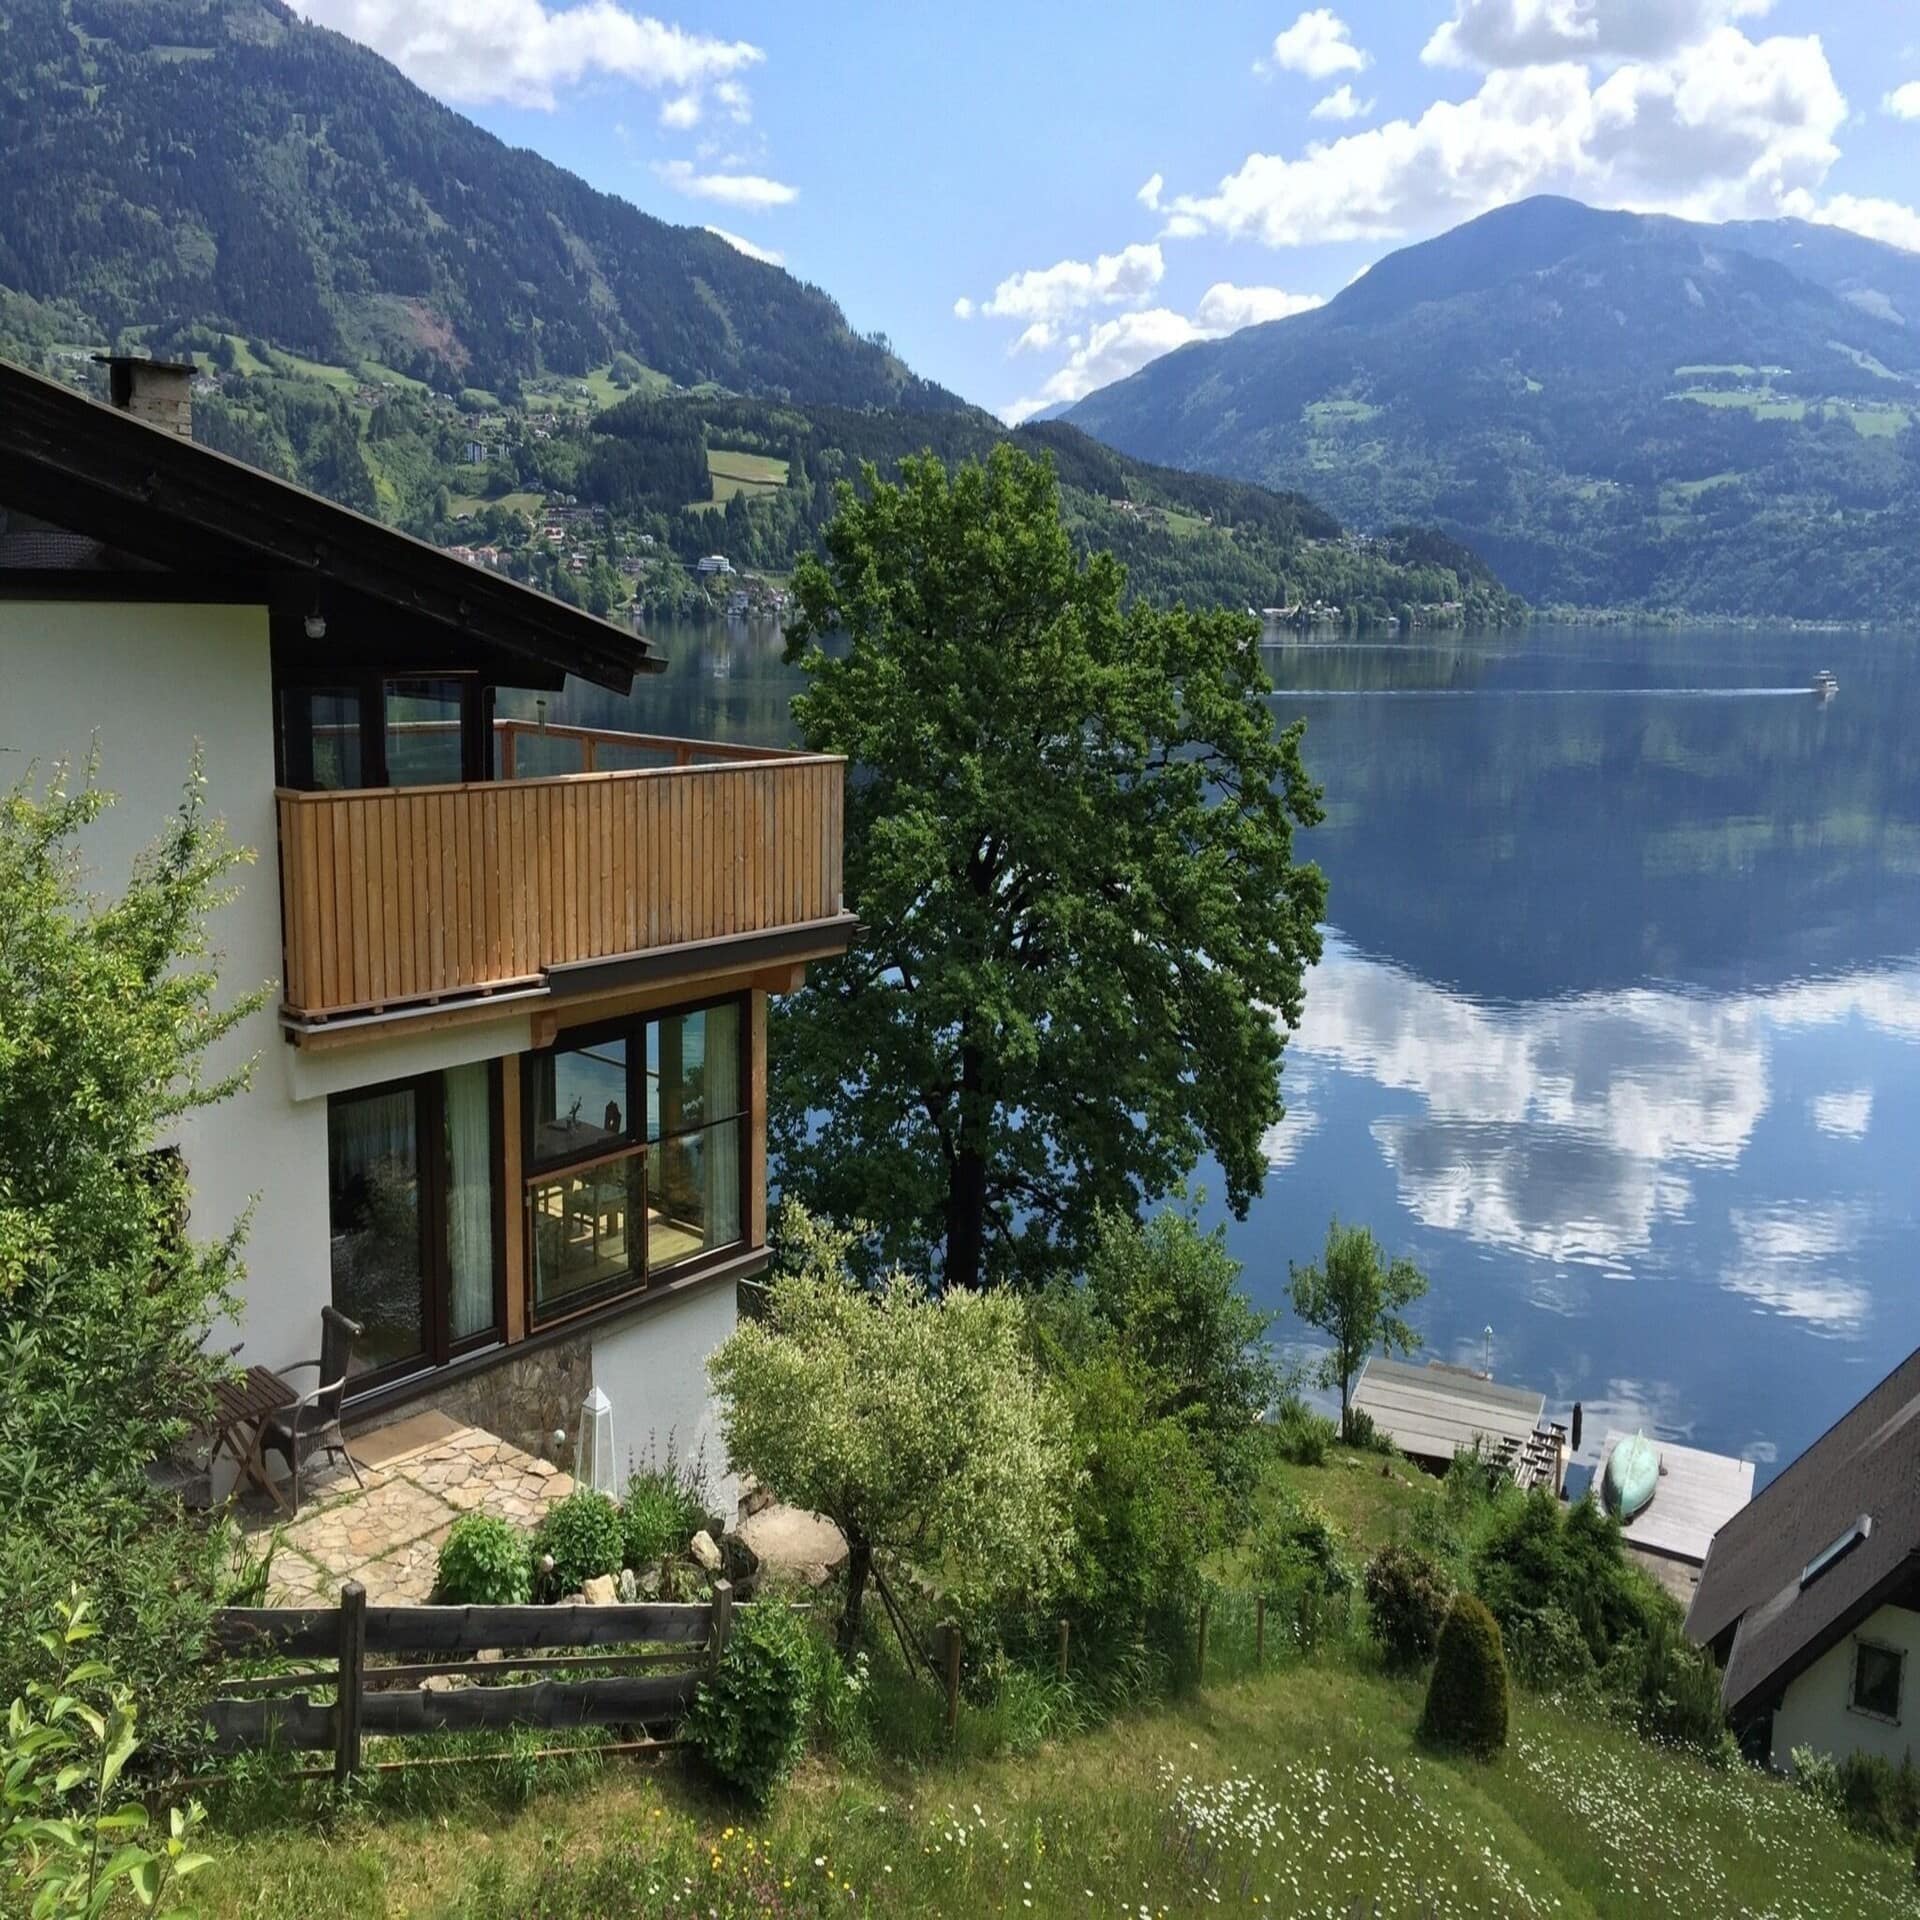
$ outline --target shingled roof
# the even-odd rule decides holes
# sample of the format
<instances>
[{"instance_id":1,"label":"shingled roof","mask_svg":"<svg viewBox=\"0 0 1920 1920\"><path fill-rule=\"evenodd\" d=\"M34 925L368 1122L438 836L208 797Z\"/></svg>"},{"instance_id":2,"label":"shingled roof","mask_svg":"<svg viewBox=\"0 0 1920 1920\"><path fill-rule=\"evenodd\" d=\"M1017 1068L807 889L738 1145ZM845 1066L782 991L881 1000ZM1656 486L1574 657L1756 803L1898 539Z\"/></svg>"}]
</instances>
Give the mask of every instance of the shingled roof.
<instances>
[{"instance_id":1,"label":"shingled roof","mask_svg":"<svg viewBox=\"0 0 1920 1920\"><path fill-rule=\"evenodd\" d=\"M1723 1701L1736 1724L1765 1709L1789 1682L1878 1608L1904 1593L1920 1570L1920 1350L1914 1352L1715 1534L1687 1620L1688 1637L1724 1651Z\"/></svg>"}]
</instances>

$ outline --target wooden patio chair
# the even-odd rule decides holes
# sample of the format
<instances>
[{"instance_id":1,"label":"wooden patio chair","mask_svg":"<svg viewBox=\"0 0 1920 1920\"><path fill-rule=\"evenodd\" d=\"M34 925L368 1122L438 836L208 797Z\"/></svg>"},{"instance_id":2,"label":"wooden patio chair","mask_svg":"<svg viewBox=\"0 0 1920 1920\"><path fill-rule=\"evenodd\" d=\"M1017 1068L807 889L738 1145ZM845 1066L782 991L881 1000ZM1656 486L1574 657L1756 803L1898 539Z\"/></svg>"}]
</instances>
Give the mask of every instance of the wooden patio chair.
<instances>
[{"instance_id":1,"label":"wooden patio chair","mask_svg":"<svg viewBox=\"0 0 1920 1920\"><path fill-rule=\"evenodd\" d=\"M317 1373L317 1384L288 1406L270 1415L261 1430L260 1453L279 1453L287 1463L293 1512L299 1512L302 1467L315 1451L345 1458L358 1487L365 1487L342 1431L340 1417L353 1349L365 1329L329 1305L321 1309L322 1333L320 1358L281 1369L282 1376L311 1370Z\"/></svg>"}]
</instances>

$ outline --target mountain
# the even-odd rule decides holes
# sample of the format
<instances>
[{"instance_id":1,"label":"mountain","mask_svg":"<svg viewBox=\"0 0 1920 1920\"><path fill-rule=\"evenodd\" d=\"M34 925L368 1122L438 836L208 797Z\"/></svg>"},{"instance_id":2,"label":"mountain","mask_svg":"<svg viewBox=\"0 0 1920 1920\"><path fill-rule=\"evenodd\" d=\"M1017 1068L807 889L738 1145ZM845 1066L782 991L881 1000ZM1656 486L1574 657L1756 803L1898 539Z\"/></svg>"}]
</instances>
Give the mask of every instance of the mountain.
<instances>
[{"instance_id":1,"label":"mountain","mask_svg":"<svg viewBox=\"0 0 1920 1920\"><path fill-rule=\"evenodd\" d=\"M1539 603L1655 606L1706 613L1861 619L1913 618L1920 598L1920 256L1828 227L1788 221L1704 225L1538 197L1388 256L1321 309L1180 349L1070 408L1066 420L1140 458L1306 490L1358 527L1432 521L1483 555L1512 587Z\"/></svg>"},{"instance_id":2,"label":"mountain","mask_svg":"<svg viewBox=\"0 0 1920 1920\"><path fill-rule=\"evenodd\" d=\"M850 406L952 407L955 397L913 375L883 343L858 336L828 296L701 229L672 226L491 135L437 103L369 49L301 20L277 0L0 0L0 287L12 291L12 331L93 342L196 320L336 366L371 361L444 389L506 390L539 373L581 376L623 354L681 387L712 381L730 388Z\"/></svg>"}]
</instances>

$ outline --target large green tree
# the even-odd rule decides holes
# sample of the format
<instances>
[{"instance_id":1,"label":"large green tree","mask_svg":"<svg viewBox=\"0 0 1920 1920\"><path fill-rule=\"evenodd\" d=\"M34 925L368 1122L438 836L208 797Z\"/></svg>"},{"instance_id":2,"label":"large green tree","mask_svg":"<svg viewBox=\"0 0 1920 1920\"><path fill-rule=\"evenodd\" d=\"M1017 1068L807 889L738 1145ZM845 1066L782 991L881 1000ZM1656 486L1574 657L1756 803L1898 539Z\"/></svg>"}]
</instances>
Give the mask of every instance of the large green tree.
<instances>
[{"instance_id":1,"label":"large green tree","mask_svg":"<svg viewBox=\"0 0 1920 1920\"><path fill-rule=\"evenodd\" d=\"M795 709L807 746L848 756L846 891L866 930L856 948L783 1004L777 1042L777 1144L783 1187L826 1215L871 1223L880 1256L966 1286L1080 1264L1102 1204L1131 1215L1176 1184L1208 1149L1223 1166L1230 1205L1243 1212L1265 1174L1261 1138L1279 1116L1284 1029L1298 1023L1326 894L1321 873L1293 859L1293 831L1322 817L1300 753L1301 726L1276 727L1249 618L1128 604L1125 571L1107 555L1075 555L1050 467L1005 446L950 473L931 457L904 461L899 482L843 486L821 559L798 569L790 650L811 675Z\"/></svg>"}]
</instances>

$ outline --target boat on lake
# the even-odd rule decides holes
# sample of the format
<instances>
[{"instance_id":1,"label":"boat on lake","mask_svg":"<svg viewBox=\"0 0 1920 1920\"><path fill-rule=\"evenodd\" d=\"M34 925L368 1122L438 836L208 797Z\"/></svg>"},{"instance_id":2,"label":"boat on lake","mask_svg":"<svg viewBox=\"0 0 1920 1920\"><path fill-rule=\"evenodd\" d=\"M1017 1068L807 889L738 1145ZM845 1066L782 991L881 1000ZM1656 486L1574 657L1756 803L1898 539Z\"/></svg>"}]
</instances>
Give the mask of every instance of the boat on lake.
<instances>
[{"instance_id":1,"label":"boat on lake","mask_svg":"<svg viewBox=\"0 0 1920 1920\"><path fill-rule=\"evenodd\" d=\"M1816 673L1811 684L1811 691L1818 700L1825 701L1830 699L1837 693L1838 685L1836 677L1828 670L1823 668Z\"/></svg>"},{"instance_id":2,"label":"boat on lake","mask_svg":"<svg viewBox=\"0 0 1920 1920\"><path fill-rule=\"evenodd\" d=\"M1659 1448L1642 1433L1618 1441L1609 1454L1602 1477L1602 1497L1607 1508L1625 1525L1646 1508L1654 1496L1661 1470Z\"/></svg>"}]
</instances>

